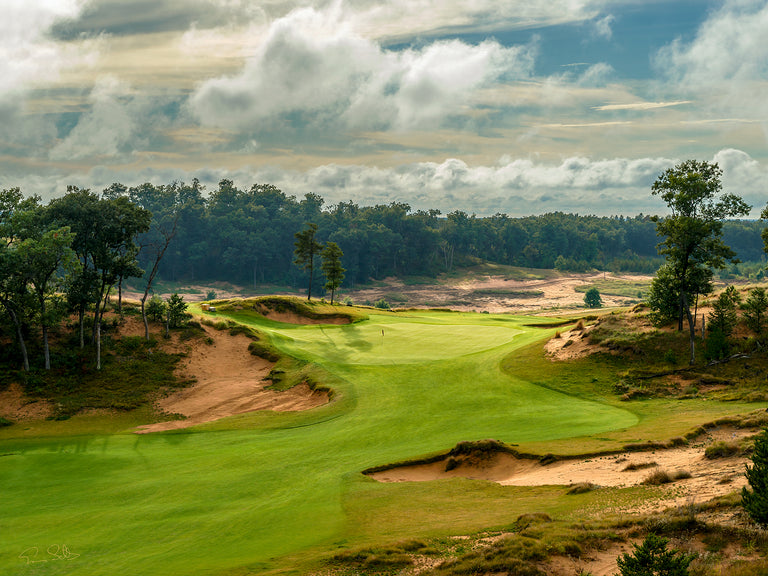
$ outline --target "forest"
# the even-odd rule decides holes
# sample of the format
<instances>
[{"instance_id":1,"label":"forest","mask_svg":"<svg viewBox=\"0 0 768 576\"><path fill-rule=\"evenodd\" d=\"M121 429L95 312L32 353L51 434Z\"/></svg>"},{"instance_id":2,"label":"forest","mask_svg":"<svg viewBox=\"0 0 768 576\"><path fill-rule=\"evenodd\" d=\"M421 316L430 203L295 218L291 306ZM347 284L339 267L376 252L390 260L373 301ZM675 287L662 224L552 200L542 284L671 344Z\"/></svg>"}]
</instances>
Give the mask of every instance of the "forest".
<instances>
[{"instance_id":1,"label":"forest","mask_svg":"<svg viewBox=\"0 0 768 576\"><path fill-rule=\"evenodd\" d=\"M323 198L313 193L298 199L269 184L255 184L246 190L237 188L232 181L222 180L215 190L206 191L197 180L160 185L144 184L132 188L115 183L100 194L105 200L123 197L153 214L152 228L137 235L136 246L156 245L163 234L174 235L157 271L159 279L175 281L228 281L247 285L272 284L297 287L306 285L306 273L293 265L294 236L308 221L317 224L317 241L334 241L342 250L346 273L345 286L358 285L390 276L433 276L481 260L507 265L581 272L593 269L619 272L654 273L663 260L657 254L656 220L650 215L603 217L556 212L519 218L498 214L484 218L457 210L445 215L436 210L412 210L407 203L395 202L386 205L360 206L352 201L326 206ZM728 221L724 228L724 241L736 251L741 262L762 262L765 258L760 232L766 225L759 220ZM145 248L138 252L138 265L150 271L156 253Z\"/></svg>"}]
</instances>

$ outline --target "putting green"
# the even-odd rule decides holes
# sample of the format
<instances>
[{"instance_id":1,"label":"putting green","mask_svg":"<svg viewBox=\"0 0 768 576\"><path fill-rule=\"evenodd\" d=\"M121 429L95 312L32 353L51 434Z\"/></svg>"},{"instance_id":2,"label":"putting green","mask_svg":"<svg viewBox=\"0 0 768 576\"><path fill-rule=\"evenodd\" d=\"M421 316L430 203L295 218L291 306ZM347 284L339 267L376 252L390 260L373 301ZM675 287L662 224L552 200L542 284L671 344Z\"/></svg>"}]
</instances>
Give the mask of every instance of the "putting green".
<instances>
[{"instance_id":1,"label":"putting green","mask_svg":"<svg viewBox=\"0 0 768 576\"><path fill-rule=\"evenodd\" d=\"M372 482L359 473L367 467L448 449L460 441L492 438L511 443L574 437L630 427L639 420L631 411L547 389L503 373L500 360L518 348L541 339L553 331L524 327L530 319L491 315L416 312L399 315L372 315L368 321L348 326L288 326L251 319L280 349L321 365L334 375L338 402L303 414L271 415L268 428L258 427L260 415L239 417L240 429L227 429L223 423L210 430L136 436L131 433L0 441L0 574L63 575L248 574L291 565L290 557L309 549L331 550L360 532L348 515L362 486ZM394 491L381 484L365 490L378 492L385 502L408 493L407 487Z\"/></svg>"},{"instance_id":2,"label":"putting green","mask_svg":"<svg viewBox=\"0 0 768 576\"><path fill-rule=\"evenodd\" d=\"M382 317L362 325L313 327L275 331L282 337L275 340L277 345L291 355L340 364L360 364L377 365L407 364L462 357L509 343L518 335L523 334L521 330L506 326L497 326L414 322L407 319L396 323L383 321Z\"/></svg>"}]
</instances>

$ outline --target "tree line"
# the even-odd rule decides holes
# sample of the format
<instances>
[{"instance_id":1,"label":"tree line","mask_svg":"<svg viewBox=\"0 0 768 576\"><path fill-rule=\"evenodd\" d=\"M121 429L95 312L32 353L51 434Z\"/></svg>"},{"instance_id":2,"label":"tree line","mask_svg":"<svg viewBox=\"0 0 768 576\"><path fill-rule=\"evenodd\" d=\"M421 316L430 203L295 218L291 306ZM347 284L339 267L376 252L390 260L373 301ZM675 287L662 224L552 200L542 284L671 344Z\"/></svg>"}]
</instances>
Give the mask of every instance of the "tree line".
<instances>
[{"instance_id":1,"label":"tree line","mask_svg":"<svg viewBox=\"0 0 768 576\"><path fill-rule=\"evenodd\" d=\"M438 210L412 210L407 203L395 202L386 205L362 206L350 201L326 207L323 197L311 193L298 200L270 184L256 184L244 190L224 179L209 193L195 180L188 184L178 182L166 185L145 184L129 188L116 183L104 192L111 197L123 196L153 214L158 227L139 236L138 242L160 244L160 230L174 230L175 237L157 268L157 278L172 281L229 281L241 284L273 284L297 287L307 284L308 271L293 265L293 234L309 222L317 225L316 240L322 244L333 242L343 251L347 287L391 276L434 276L481 260L508 265L579 272L595 269L622 272L654 273L663 261L657 254L656 222L652 216L616 217L579 216L560 212L517 218L501 214L481 218L458 210L443 216ZM744 220L724 223L724 239L744 261L762 261L765 257L760 236L764 223ZM137 256L140 266L150 271L155 259L152 253L143 251ZM313 288L320 291L323 287L318 278Z\"/></svg>"}]
</instances>

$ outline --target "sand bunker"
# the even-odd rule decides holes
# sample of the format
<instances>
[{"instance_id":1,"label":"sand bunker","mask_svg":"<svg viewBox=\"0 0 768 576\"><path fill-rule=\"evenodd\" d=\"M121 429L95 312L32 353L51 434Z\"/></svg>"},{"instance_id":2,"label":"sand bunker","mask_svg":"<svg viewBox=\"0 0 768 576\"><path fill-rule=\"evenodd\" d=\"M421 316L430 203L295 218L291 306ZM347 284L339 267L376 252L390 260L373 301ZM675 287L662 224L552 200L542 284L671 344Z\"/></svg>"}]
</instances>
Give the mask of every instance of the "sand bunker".
<instances>
[{"instance_id":1,"label":"sand bunker","mask_svg":"<svg viewBox=\"0 0 768 576\"><path fill-rule=\"evenodd\" d=\"M192 344L186 361L180 369L185 376L195 378L196 384L157 401L156 406L165 413L185 415L186 419L155 423L137 428L137 433L144 433L183 428L237 414L259 410L294 411L310 409L327 403L330 399L327 392L314 392L305 383L283 392L265 389L272 383L266 378L273 364L250 354L247 349L250 340L244 335L232 336L205 326L206 335L214 342L210 345L198 340Z\"/></svg>"},{"instance_id":2,"label":"sand bunker","mask_svg":"<svg viewBox=\"0 0 768 576\"><path fill-rule=\"evenodd\" d=\"M740 488L746 484L744 473L746 458L740 455L710 460L703 455L706 447L715 441L736 441L754 435L758 431L721 427L709 432L686 446L643 452L628 452L587 458L559 460L543 466L538 460L522 458L501 452L450 457L428 464L404 466L370 474L372 478L384 482L425 481L455 477L489 480L504 485L526 486L591 484L603 487L622 487L640 485L654 470L663 470L671 474L686 472L692 477L673 482L674 493L663 501L664 507L685 504L691 497L700 503Z\"/></svg>"}]
</instances>

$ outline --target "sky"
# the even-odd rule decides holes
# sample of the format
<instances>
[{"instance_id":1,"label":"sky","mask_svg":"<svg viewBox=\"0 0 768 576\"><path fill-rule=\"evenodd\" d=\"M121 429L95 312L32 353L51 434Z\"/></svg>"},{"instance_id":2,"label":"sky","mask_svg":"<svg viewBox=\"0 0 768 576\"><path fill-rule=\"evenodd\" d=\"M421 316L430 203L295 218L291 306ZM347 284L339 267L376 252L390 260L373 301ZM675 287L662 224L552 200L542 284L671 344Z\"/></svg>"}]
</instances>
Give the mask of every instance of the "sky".
<instances>
[{"instance_id":1,"label":"sky","mask_svg":"<svg viewBox=\"0 0 768 576\"><path fill-rule=\"evenodd\" d=\"M768 0L81 0L0 0L0 188L18 187L45 200L64 194L69 184L100 191L116 181L128 186L198 179L211 191L224 178L247 190L254 184L273 184L299 199L310 192L321 195L329 206L350 200L362 205L404 202L417 209L520 216L558 211L602 215L664 214L666 208L649 190L661 172L688 158L717 162L723 170L723 190L741 195L758 216L768 197Z\"/></svg>"}]
</instances>

